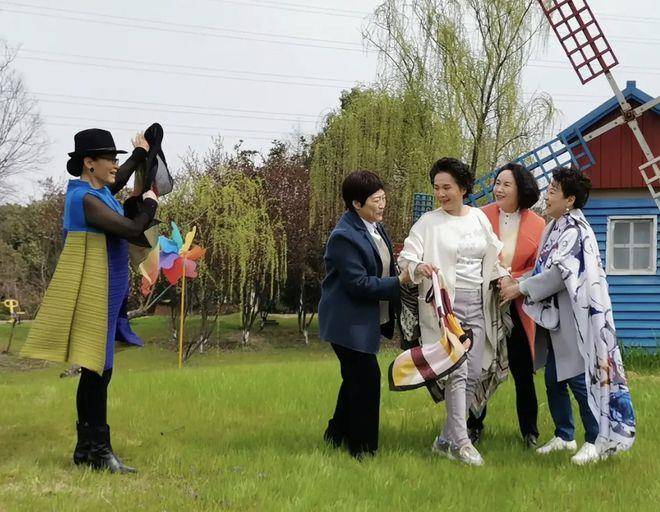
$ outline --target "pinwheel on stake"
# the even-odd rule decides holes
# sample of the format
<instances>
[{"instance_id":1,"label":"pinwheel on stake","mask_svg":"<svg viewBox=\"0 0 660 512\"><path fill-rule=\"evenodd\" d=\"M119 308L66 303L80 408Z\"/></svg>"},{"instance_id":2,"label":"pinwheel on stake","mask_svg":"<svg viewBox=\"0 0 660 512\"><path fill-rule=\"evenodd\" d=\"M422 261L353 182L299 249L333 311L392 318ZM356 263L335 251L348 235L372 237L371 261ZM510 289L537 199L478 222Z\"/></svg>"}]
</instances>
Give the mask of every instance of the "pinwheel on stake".
<instances>
[{"instance_id":1,"label":"pinwheel on stake","mask_svg":"<svg viewBox=\"0 0 660 512\"><path fill-rule=\"evenodd\" d=\"M172 232L170 238L161 235L158 240L158 250L154 250L146 260L140 266L140 270L143 276L141 290L144 295L150 294L161 270L169 284L165 291L160 294L156 300L162 296L171 286L175 286L181 281L181 301L179 336L179 368L182 368L183 336L185 313L185 302L186 278L197 278L197 262L205 256L206 249L192 244L196 233L196 226L183 237L176 223L171 221Z\"/></svg>"}]
</instances>

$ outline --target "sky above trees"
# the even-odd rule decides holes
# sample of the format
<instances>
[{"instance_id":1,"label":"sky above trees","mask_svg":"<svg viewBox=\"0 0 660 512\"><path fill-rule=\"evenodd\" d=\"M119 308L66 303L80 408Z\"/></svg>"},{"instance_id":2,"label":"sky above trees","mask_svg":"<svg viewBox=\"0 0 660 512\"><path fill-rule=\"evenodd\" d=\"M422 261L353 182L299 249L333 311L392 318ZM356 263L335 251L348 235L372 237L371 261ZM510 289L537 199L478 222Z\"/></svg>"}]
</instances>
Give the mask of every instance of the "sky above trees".
<instances>
[{"instance_id":1,"label":"sky above trees","mask_svg":"<svg viewBox=\"0 0 660 512\"><path fill-rule=\"evenodd\" d=\"M0 34L12 45L20 47L16 67L23 74L27 88L38 98L50 145L42 151L46 164L24 176L19 182L21 201L38 192L33 185L36 170L40 176L66 180L66 153L72 150L74 132L92 125L111 129L119 146L128 147L133 132L159 120L165 127L164 147L174 167L189 147L202 152L211 145L211 137L221 135L227 148L243 138L246 146L266 152L272 139L299 132L306 134L318 132L326 114L337 107L341 91L359 83L367 84L376 79L377 53L365 51L361 35L370 13L380 2L338 0L334 3L263 0L195 0L188 2L68 1L57 5L43 0L0 1ZM656 56L660 41L654 30L660 20L654 13L653 0L637 0L631 12L629 3L600 0L589 2L622 64L613 71L622 88L627 80L637 80L638 87L655 96L660 89L660 68ZM604 79L581 86L553 37L545 48L536 54L525 71L525 92L547 91L563 114L558 119L557 130L585 114L612 95Z\"/></svg>"}]
</instances>

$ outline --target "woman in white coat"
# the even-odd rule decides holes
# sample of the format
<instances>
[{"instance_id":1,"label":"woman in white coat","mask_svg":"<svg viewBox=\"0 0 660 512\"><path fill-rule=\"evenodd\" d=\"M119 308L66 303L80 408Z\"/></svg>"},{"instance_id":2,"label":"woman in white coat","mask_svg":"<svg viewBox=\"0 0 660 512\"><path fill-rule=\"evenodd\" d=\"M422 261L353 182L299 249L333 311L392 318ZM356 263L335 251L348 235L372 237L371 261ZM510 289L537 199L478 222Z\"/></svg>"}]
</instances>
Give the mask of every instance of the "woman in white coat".
<instances>
[{"instance_id":1,"label":"woman in white coat","mask_svg":"<svg viewBox=\"0 0 660 512\"><path fill-rule=\"evenodd\" d=\"M483 465L483 459L468 437L466 416L482 371L490 366L497 343L497 327L491 313L495 299L491 283L509 274L500 266L498 257L502 246L485 214L478 209L463 204L464 198L472 191L474 176L465 163L453 158L442 158L435 163L430 172L430 179L440 208L426 213L415 223L406 239L398 261L402 271L408 271L413 282L419 285L419 316L422 344L436 343L440 337L440 329L431 305L425 302L426 295L431 286L431 274L439 270L443 274L454 311L464 327L473 330L473 344L466 361L448 377L445 389L447 417L442 433L435 439L432 448L434 452L471 465Z\"/></svg>"}]
</instances>

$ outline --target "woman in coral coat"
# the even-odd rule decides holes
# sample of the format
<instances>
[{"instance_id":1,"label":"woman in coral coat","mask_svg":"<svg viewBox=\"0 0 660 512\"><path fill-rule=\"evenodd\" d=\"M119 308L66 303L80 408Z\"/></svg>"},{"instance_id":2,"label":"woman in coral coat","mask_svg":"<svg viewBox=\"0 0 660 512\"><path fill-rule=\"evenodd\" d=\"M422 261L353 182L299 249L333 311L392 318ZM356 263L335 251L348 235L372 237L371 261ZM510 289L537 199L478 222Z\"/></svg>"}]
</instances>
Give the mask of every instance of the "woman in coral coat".
<instances>
[{"instance_id":1,"label":"woman in coral coat","mask_svg":"<svg viewBox=\"0 0 660 512\"><path fill-rule=\"evenodd\" d=\"M545 224L545 220L529 209L539 200L539 190L533 175L520 165L511 163L504 166L495 177L494 195L496 200L482 209L488 218L495 233L503 243L500 259L503 266L509 269L513 278L517 279L533 269L539 244ZM510 311L513 327L507 338L507 349L509 361L509 367L515 383L517 411L520 429L525 445L529 447L536 446L538 437L537 419L538 409L534 383L533 357L535 333L535 323L523 310L523 297L511 302ZM478 419L471 414L468 420L469 434L474 443L479 441L486 412L486 408Z\"/></svg>"}]
</instances>

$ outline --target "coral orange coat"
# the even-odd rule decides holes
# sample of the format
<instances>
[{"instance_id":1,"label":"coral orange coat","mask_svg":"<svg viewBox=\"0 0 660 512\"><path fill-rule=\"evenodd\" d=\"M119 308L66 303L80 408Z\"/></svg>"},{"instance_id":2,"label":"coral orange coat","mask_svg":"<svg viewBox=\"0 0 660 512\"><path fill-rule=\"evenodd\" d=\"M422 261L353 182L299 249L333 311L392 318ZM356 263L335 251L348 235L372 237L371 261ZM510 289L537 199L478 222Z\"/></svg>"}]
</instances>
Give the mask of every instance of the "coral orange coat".
<instances>
[{"instance_id":1,"label":"coral orange coat","mask_svg":"<svg viewBox=\"0 0 660 512\"><path fill-rule=\"evenodd\" d=\"M520 213L520 222L517 241L513 259L511 265L511 274L516 279L533 269L535 265L538 248L545 225L544 219L529 209L523 209ZM519 297L514 303L527 337L533 360L534 356L535 323L523 310L523 297ZM481 208L491 223L494 232L499 238L499 216L500 210L496 202Z\"/></svg>"}]
</instances>

